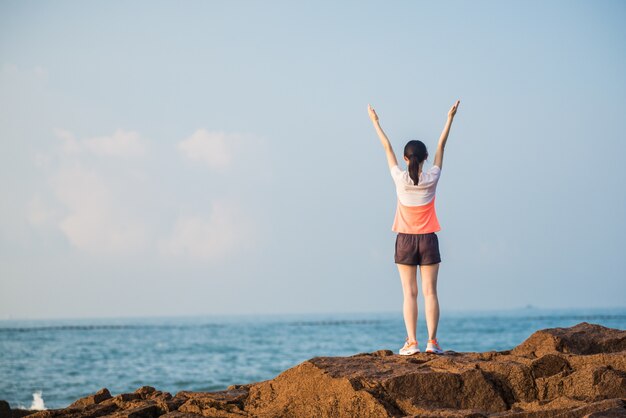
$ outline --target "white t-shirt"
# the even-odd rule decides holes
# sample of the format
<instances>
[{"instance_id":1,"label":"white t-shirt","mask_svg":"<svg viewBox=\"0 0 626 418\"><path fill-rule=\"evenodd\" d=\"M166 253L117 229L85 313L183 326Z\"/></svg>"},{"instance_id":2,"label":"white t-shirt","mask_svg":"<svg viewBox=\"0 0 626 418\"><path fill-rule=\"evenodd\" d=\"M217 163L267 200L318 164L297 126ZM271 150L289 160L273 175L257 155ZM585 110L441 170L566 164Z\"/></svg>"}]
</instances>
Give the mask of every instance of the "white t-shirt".
<instances>
[{"instance_id":1,"label":"white t-shirt","mask_svg":"<svg viewBox=\"0 0 626 418\"><path fill-rule=\"evenodd\" d=\"M440 175L441 171L440 167L433 165L429 170L421 172L417 187L410 177L408 170L401 170L397 164L390 169L396 188L397 196L401 204L407 206L420 206L425 205L431 202L435 196L436 188Z\"/></svg>"}]
</instances>

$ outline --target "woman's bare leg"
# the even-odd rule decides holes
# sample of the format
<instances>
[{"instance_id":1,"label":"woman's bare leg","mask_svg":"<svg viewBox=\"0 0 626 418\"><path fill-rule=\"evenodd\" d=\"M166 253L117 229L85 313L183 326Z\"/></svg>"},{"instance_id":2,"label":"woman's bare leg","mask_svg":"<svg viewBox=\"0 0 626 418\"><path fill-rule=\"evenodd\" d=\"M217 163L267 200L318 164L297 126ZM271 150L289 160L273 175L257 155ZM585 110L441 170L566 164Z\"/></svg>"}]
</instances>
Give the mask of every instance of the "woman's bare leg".
<instances>
[{"instance_id":1,"label":"woman's bare leg","mask_svg":"<svg viewBox=\"0 0 626 418\"><path fill-rule=\"evenodd\" d=\"M426 321L430 340L436 338L440 312L437 291L437 280L439 267L439 263L435 264L429 265L420 265L420 271L422 282L422 289L424 296Z\"/></svg>"},{"instance_id":2,"label":"woman's bare leg","mask_svg":"<svg viewBox=\"0 0 626 418\"><path fill-rule=\"evenodd\" d=\"M407 335L410 341L417 341L416 336L416 331L418 311L417 308L417 298L418 292L416 276L417 272L417 266L397 263L398 268L402 284L403 296L403 312Z\"/></svg>"}]
</instances>

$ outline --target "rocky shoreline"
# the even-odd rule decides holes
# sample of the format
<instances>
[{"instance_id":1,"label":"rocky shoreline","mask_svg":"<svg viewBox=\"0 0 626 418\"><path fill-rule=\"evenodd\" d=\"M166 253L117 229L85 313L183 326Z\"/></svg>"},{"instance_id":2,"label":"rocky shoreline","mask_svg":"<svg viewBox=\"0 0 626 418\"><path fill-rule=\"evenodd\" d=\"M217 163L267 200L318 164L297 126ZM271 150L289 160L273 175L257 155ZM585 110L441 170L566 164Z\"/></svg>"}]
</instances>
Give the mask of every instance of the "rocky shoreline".
<instances>
[{"instance_id":1,"label":"rocky shoreline","mask_svg":"<svg viewBox=\"0 0 626 418\"><path fill-rule=\"evenodd\" d=\"M585 323L573 327L539 330L513 350L475 353L416 354L412 356L400 356L389 350L382 350L345 357L315 357L287 370L270 380L229 386L227 390L214 392L181 391L174 395L145 385L132 393L124 393L112 396L106 388L74 402L66 408L37 411L11 409L7 402L0 400L0 418L42 418L65 417L69 418L112 417L120 418L279 417L546 417L626 417L626 331Z\"/></svg>"}]
</instances>

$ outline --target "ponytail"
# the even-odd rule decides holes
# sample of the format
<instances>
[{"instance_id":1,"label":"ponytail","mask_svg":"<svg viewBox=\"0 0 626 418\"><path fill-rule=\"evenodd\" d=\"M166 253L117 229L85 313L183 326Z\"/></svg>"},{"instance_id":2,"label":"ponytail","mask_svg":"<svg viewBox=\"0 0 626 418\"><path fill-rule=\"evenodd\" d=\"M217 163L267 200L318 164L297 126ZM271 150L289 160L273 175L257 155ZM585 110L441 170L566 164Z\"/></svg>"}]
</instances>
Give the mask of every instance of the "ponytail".
<instances>
[{"instance_id":1,"label":"ponytail","mask_svg":"<svg viewBox=\"0 0 626 418\"><path fill-rule=\"evenodd\" d=\"M419 181L419 166L420 162L419 158L416 154L412 154L408 156L409 160L409 164L408 169L410 178L414 181L414 185L418 185Z\"/></svg>"},{"instance_id":2,"label":"ponytail","mask_svg":"<svg viewBox=\"0 0 626 418\"><path fill-rule=\"evenodd\" d=\"M414 181L414 185L418 185L419 181L419 165L427 158L428 154L426 147L424 143L418 140L411 140L405 145L404 152L404 156L409 159L408 170L410 178Z\"/></svg>"}]
</instances>

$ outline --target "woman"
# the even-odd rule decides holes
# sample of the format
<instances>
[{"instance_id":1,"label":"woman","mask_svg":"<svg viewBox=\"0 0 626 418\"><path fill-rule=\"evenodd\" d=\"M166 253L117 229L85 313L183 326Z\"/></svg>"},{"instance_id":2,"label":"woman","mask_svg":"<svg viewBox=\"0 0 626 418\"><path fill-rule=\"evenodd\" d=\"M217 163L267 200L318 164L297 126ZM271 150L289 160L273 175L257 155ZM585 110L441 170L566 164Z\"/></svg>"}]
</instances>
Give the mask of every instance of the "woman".
<instances>
[{"instance_id":1,"label":"woman","mask_svg":"<svg viewBox=\"0 0 626 418\"><path fill-rule=\"evenodd\" d=\"M407 334L405 343L398 353L402 355L409 355L420 352L416 335L416 329L418 312L417 303L418 288L416 278L418 264L420 269L425 306L426 319L429 337L426 352L439 354L443 353L436 336L439 319L439 304L437 294L437 281L440 259L438 240L436 233L440 228L434 206L436 188L440 175L445 147L451 125L460 102L458 99L448 113L447 121L440 137L432 167L424 172L422 167L429 154L423 142L415 140L408 141L404 149L404 159L407 165L407 170L403 171L399 168L394 151L387 137L380 126L377 114L369 104L368 112L385 150L390 171L396 187L397 205L392 231L397 232L394 259L399 271L404 296L403 305L403 313Z\"/></svg>"}]
</instances>

